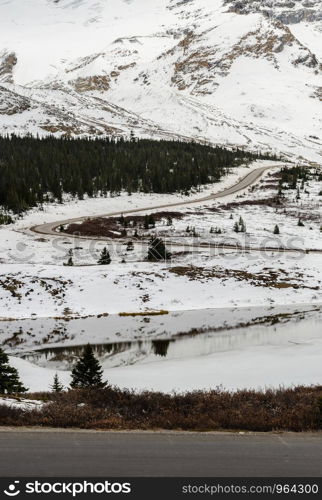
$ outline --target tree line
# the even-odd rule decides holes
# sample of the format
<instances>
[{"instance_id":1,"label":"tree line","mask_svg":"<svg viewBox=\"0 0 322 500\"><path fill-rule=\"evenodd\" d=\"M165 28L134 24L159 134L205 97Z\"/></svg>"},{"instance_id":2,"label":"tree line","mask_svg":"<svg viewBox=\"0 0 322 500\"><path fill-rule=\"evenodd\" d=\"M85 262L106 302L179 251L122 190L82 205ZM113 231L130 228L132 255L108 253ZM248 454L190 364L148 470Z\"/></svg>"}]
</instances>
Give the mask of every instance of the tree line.
<instances>
[{"instance_id":1,"label":"tree line","mask_svg":"<svg viewBox=\"0 0 322 500\"><path fill-rule=\"evenodd\" d=\"M21 137L12 135L0 137L0 205L6 213L11 212L18 214L47 202L55 201L62 202L65 193L79 199L86 195L90 197L113 195L117 195L121 192L167 193L180 192L188 193L192 188L197 188L206 183L219 181L229 168L235 167L247 161L269 157L258 153L252 153L236 148L231 150L221 147L213 147L192 142L140 139L133 138L128 141L121 138L58 138L51 136L42 138L29 136Z\"/></svg>"}]
</instances>

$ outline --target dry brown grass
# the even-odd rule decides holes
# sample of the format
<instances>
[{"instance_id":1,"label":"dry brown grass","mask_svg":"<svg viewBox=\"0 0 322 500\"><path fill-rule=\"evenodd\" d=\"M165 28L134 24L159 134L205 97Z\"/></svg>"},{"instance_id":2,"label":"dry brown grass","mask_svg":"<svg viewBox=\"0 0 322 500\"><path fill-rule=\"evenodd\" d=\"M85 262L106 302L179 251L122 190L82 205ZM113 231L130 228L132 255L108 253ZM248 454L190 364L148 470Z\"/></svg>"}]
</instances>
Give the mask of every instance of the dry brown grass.
<instances>
[{"instance_id":1,"label":"dry brown grass","mask_svg":"<svg viewBox=\"0 0 322 500\"><path fill-rule=\"evenodd\" d=\"M308 387L299 386L295 388L260 391L246 390L230 392L219 389L207 392L199 391L182 394L166 394L155 392L136 392L109 387L98 390L74 390L58 394L46 393L28 395L33 399L40 398L51 402L39 410L26 411L0 406L0 425L15 426L23 426L76 427L90 429L174 429L196 431L233 430L262 431L309 431L322 429L322 386Z\"/></svg>"},{"instance_id":2,"label":"dry brown grass","mask_svg":"<svg viewBox=\"0 0 322 500\"><path fill-rule=\"evenodd\" d=\"M141 316L154 316L165 315L169 314L169 311L165 310L160 310L156 311L152 311L134 312L121 312L120 311L119 316L124 317L128 317L128 316L132 317Z\"/></svg>"},{"instance_id":3,"label":"dry brown grass","mask_svg":"<svg viewBox=\"0 0 322 500\"><path fill-rule=\"evenodd\" d=\"M136 229L140 230L145 228L144 227L145 216L137 215L132 215L123 217L123 222L122 224L119 217L98 217L90 219L87 219L80 224L74 223L71 224L63 231L69 234L73 234L85 236L102 236L114 239L125 237L123 233L124 229L130 229L132 232ZM149 214L154 220L157 223L170 217L173 219L181 219L184 217L184 213L172 211L160 211L158 212L153 212Z\"/></svg>"},{"instance_id":4,"label":"dry brown grass","mask_svg":"<svg viewBox=\"0 0 322 500\"><path fill-rule=\"evenodd\" d=\"M261 272L257 273L252 273L244 270L226 269L218 267L208 268L204 268L196 266L176 266L169 269L169 272L178 276L185 276L191 281L197 281L206 282L215 279L225 279L232 278L238 281L249 282L252 286L275 288L280 289L284 288L303 289L319 290L319 286L309 286L304 284L303 275L300 273L293 273L291 278L288 273L282 269L276 271L272 269L266 268Z\"/></svg>"}]
</instances>

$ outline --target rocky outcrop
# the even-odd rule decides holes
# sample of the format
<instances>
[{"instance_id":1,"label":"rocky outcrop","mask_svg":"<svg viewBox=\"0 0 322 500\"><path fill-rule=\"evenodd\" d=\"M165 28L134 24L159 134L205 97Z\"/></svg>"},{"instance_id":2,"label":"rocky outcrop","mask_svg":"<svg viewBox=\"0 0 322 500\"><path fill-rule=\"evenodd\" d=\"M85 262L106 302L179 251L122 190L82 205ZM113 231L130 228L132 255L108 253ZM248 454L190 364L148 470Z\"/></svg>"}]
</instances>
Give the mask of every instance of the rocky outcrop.
<instances>
[{"instance_id":1,"label":"rocky outcrop","mask_svg":"<svg viewBox=\"0 0 322 500\"><path fill-rule=\"evenodd\" d=\"M100 92L107 91L110 87L110 78L105 75L94 75L96 76L80 77L74 80L69 81L68 83L73 86L76 91L81 93L91 91L102 91Z\"/></svg>"},{"instance_id":2,"label":"rocky outcrop","mask_svg":"<svg viewBox=\"0 0 322 500\"><path fill-rule=\"evenodd\" d=\"M229 11L241 14L257 13L261 13L267 17L278 20L285 24L295 24L304 21L309 22L313 22L322 20L322 6L320 0L281 0L277 1L271 0L225 0L224 4L229 6Z\"/></svg>"},{"instance_id":3,"label":"rocky outcrop","mask_svg":"<svg viewBox=\"0 0 322 500\"><path fill-rule=\"evenodd\" d=\"M322 101L322 87L316 87L312 95L310 96L317 99L321 101Z\"/></svg>"},{"instance_id":4,"label":"rocky outcrop","mask_svg":"<svg viewBox=\"0 0 322 500\"><path fill-rule=\"evenodd\" d=\"M1 53L0 51L0 82L5 83L13 83L14 79L13 78L13 69L17 62L17 58L15 53L13 52L2 51Z\"/></svg>"},{"instance_id":5,"label":"rocky outcrop","mask_svg":"<svg viewBox=\"0 0 322 500\"><path fill-rule=\"evenodd\" d=\"M208 36L210 32L206 32L199 34L190 31L183 36L179 43L166 52L159 56L159 60L170 58L176 60L173 64L173 74L171 78L171 84L181 91L187 90L194 96L210 94L216 91L221 77L227 76L234 62L241 57L246 57L258 59L265 59L271 62L278 71L280 67L281 61L280 55L287 50L287 57L290 64L296 67L302 66L319 71L321 68L316 56L295 37L287 26L277 20L271 19L264 19L257 25L257 29L249 32L242 36L234 45L223 51L221 46L211 44L211 40ZM148 75L145 75L144 84L148 79Z\"/></svg>"},{"instance_id":6,"label":"rocky outcrop","mask_svg":"<svg viewBox=\"0 0 322 500\"><path fill-rule=\"evenodd\" d=\"M30 108L30 103L29 99L18 94L4 87L0 86L0 115L13 115L22 113Z\"/></svg>"}]
</instances>

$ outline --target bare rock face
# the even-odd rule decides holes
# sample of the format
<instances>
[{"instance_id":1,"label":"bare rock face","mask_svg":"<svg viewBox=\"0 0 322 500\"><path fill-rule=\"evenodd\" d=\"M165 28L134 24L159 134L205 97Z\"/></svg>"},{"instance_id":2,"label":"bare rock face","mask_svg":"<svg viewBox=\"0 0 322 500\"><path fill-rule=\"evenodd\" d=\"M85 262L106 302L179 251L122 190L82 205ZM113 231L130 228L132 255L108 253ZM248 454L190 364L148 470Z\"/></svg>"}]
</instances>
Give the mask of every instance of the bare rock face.
<instances>
[{"instance_id":1,"label":"bare rock face","mask_svg":"<svg viewBox=\"0 0 322 500\"><path fill-rule=\"evenodd\" d=\"M262 22L257 25L255 29L248 32L239 38L237 42L223 50L221 46L213 43L208 32L199 34L193 31L186 32L178 42L169 50L159 56L159 60L166 61L174 60L172 67L171 86L182 92L188 92L195 96L204 96L214 94L219 86L221 78L228 76L234 63L243 57L270 61L275 69L280 70L281 58L286 52L289 64L295 67L306 67L319 72L322 68L316 56L296 38L288 27L278 20L263 18ZM141 80L145 85L150 80L148 71Z\"/></svg>"},{"instance_id":2,"label":"bare rock face","mask_svg":"<svg viewBox=\"0 0 322 500\"><path fill-rule=\"evenodd\" d=\"M17 62L17 58L15 53L13 52L8 52L5 50L1 52L0 53L0 82L5 83L13 83L13 69Z\"/></svg>"},{"instance_id":3,"label":"bare rock face","mask_svg":"<svg viewBox=\"0 0 322 500\"><path fill-rule=\"evenodd\" d=\"M9 90L1 86L0 87L0 115L8 115L8 116L22 113L30 108L30 103L28 99Z\"/></svg>"},{"instance_id":4,"label":"bare rock face","mask_svg":"<svg viewBox=\"0 0 322 500\"><path fill-rule=\"evenodd\" d=\"M321 101L322 101L322 87L317 87L314 91L312 95L312 97L317 99Z\"/></svg>"},{"instance_id":5,"label":"bare rock face","mask_svg":"<svg viewBox=\"0 0 322 500\"><path fill-rule=\"evenodd\" d=\"M108 76L94 75L95 76L84 77L82 78L80 77L73 81L68 82L75 88L76 91L81 93L86 92L98 90L96 91L107 91L110 86L110 80Z\"/></svg>"},{"instance_id":6,"label":"bare rock face","mask_svg":"<svg viewBox=\"0 0 322 500\"><path fill-rule=\"evenodd\" d=\"M279 20L285 24L295 24L303 21L310 22L322 21L322 6L320 0L242 0L225 0L224 3L229 6L229 11L241 14L257 13L261 13L267 17Z\"/></svg>"}]
</instances>

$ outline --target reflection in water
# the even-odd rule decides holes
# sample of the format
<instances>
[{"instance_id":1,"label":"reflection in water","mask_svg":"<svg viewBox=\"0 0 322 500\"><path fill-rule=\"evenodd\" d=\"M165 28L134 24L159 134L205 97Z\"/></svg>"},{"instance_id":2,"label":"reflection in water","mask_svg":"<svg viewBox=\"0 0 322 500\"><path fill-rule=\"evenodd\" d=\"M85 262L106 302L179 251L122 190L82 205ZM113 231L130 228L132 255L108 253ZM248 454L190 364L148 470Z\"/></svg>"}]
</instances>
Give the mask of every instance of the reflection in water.
<instances>
[{"instance_id":1,"label":"reflection in water","mask_svg":"<svg viewBox=\"0 0 322 500\"><path fill-rule=\"evenodd\" d=\"M273 321L269 324L260 324L232 329L225 329L198 334L177 335L169 339L145 339L132 341L95 344L92 344L95 355L100 361L105 369L115 367L166 359L176 359L210 355L214 353L244 350L252 346L272 346L280 347L295 344L311 343L322 339L321 316L317 313L305 317L301 316L289 321ZM62 369L70 369L77 358L83 354L84 345L75 346L51 347L21 354L23 358L40 366Z\"/></svg>"},{"instance_id":2,"label":"reflection in water","mask_svg":"<svg viewBox=\"0 0 322 500\"><path fill-rule=\"evenodd\" d=\"M152 342L152 346L154 354L162 357L166 357L168 352L168 349L170 344L170 340L164 339L166 340L153 340Z\"/></svg>"}]
</instances>

